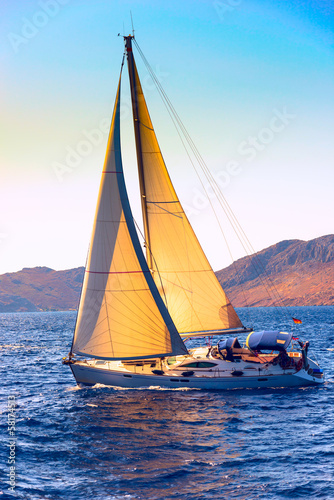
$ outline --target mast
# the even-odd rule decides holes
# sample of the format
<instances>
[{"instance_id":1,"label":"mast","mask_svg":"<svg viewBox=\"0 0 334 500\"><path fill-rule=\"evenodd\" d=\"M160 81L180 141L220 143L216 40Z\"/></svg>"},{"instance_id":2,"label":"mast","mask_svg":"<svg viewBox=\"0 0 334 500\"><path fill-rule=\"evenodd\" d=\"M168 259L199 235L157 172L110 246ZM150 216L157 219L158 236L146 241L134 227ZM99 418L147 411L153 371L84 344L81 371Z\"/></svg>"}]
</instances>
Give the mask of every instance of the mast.
<instances>
[{"instance_id":1,"label":"mast","mask_svg":"<svg viewBox=\"0 0 334 500\"><path fill-rule=\"evenodd\" d=\"M133 115L136 148L139 179L141 198L141 202L144 228L146 240L147 251L146 253L148 266L151 271L153 268L150 240L150 234L149 229L146 196L142 147L140 125L138 105L138 98L135 80L135 70L133 53L132 48L132 39L134 39L133 35L124 36L127 55L128 68L130 84Z\"/></svg>"}]
</instances>

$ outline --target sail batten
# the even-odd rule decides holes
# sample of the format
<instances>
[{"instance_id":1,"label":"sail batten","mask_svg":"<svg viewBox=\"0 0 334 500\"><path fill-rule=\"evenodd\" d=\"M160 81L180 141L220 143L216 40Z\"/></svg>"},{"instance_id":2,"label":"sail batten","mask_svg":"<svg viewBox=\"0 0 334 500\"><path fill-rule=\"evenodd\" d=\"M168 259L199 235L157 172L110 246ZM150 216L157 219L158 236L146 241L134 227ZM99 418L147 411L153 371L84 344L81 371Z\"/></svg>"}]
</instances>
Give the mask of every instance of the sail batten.
<instances>
[{"instance_id":1,"label":"sail batten","mask_svg":"<svg viewBox=\"0 0 334 500\"><path fill-rule=\"evenodd\" d=\"M134 223L124 181L120 145L120 79L116 97L105 162L103 169L93 231L82 291L72 349L74 353L91 357L110 360L152 358L162 357L168 355L186 354L187 350L174 325L156 287L142 251Z\"/></svg>"},{"instance_id":2,"label":"sail batten","mask_svg":"<svg viewBox=\"0 0 334 500\"><path fill-rule=\"evenodd\" d=\"M154 130L148 110L133 56L131 51L129 66L132 101L136 114L134 122L137 148L139 176L141 180L140 185L143 208L147 259L153 272L153 277L177 328L180 333L191 331L224 329L242 327L242 323L217 279L201 247L178 198L168 173Z\"/></svg>"}]
</instances>

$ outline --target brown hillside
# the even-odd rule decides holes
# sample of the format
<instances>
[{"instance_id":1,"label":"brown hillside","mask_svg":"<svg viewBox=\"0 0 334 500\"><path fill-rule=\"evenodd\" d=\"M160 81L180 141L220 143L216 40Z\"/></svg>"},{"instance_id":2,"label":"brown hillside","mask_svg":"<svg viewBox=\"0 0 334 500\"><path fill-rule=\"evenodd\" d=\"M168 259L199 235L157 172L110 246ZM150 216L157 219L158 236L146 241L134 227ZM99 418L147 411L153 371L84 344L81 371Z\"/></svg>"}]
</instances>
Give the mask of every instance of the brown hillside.
<instances>
[{"instance_id":1,"label":"brown hillside","mask_svg":"<svg viewBox=\"0 0 334 500\"><path fill-rule=\"evenodd\" d=\"M216 273L218 278L233 304L237 306L266 306L277 305L279 302L276 291L287 306L334 305L334 235L328 235L310 241L292 240L283 241L248 257L240 259L227 268Z\"/></svg>"},{"instance_id":2,"label":"brown hillside","mask_svg":"<svg viewBox=\"0 0 334 500\"><path fill-rule=\"evenodd\" d=\"M27 311L54 310L69 310L77 308L84 271L84 267L62 271L55 271L46 267L38 267L34 268L25 268L18 272L14 273L8 273L0 276L0 312Z\"/></svg>"}]
</instances>

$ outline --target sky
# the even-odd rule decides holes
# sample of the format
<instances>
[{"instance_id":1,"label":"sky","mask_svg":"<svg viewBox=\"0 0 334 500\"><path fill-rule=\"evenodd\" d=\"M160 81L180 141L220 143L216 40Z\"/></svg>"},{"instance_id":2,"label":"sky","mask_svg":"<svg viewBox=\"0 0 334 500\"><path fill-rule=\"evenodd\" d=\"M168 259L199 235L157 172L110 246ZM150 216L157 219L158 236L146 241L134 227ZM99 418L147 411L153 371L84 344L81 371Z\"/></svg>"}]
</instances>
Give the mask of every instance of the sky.
<instances>
[{"instance_id":1,"label":"sky","mask_svg":"<svg viewBox=\"0 0 334 500\"><path fill-rule=\"evenodd\" d=\"M1 3L0 50L3 77L0 84L1 113L0 184L0 273L14 272L26 267L45 266L58 270L85 265L107 139L123 52L123 35L131 32L131 10L136 39L244 230L256 252L285 239L309 240L333 232L334 82L333 15L334 5L331 1L237 0L206 1L118 0L5 0ZM221 269L245 254L223 213L217 212L231 251L226 245L186 153L139 55L134 51L148 106L166 164L180 199L214 270ZM122 133L123 165L135 220L141 222L128 78L124 70L122 88Z\"/></svg>"}]
</instances>

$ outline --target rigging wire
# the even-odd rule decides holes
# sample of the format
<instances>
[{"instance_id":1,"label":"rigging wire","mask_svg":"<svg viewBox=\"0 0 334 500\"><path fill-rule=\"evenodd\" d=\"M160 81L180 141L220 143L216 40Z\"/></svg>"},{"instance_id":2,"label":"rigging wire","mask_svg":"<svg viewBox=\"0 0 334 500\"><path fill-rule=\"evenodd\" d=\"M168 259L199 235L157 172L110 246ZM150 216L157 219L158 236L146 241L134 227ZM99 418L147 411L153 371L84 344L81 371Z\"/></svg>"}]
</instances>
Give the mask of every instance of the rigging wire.
<instances>
[{"instance_id":1,"label":"rigging wire","mask_svg":"<svg viewBox=\"0 0 334 500\"><path fill-rule=\"evenodd\" d=\"M239 269L237 263L235 262L229 245L219 218L205 186L193 160L183 139L182 133L182 122L181 121L155 74L136 41L134 40L137 48L155 84L170 117L173 123L181 142L198 178L203 190L210 205L211 209L214 214L229 254L233 266L235 267L237 276L240 278ZM248 309L249 304L242 283L240 285L244 299L244 303ZM201 166L200 159L196 158L200 166ZM186 134L183 134L187 140ZM197 156L193 151L193 155ZM231 221L230 222L233 228L233 225ZM184 128L185 132L187 132L184 126ZM181 125L178 125L180 121Z\"/></svg>"},{"instance_id":2,"label":"rigging wire","mask_svg":"<svg viewBox=\"0 0 334 500\"><path fill-rule=\"evenodd\" d=\"M235 267L237 276L240 278L238 266L234 259L222 226L213 204L196 166L187 148L180 130L181 126L178 127L178 121L183 125L180 119L168 98L168 97L161 85L155 74L135 39L134 42L155 84L170 117L173 123L180 140L201 184L202 188L205 193L212 210L214 214L225 242L225 244L228 250L232 264ZM247 298L242 284L240 285L244 298L244 304L248 307ZM250 321L249 313L247 309L248 316ZM200 161L197 158L197 160L200 165ZM184 129L186 131L185 126Z\"/></svg>"},{"instance_id":3,"label":"rigging wire","mask_svg":"<svg viewBox=\"0 0 334 500\"><path fill-rule=\"evenodd\" d=\"M226 244L230 256L233 262L233 257L218 216L196 167L185 143L186 142L212 189L231 226L244 250L247 255L253 254L252 263L262 284L267 291L268 295L272 297L274 304L282 307L288 317L291 317L286 309L286 305L283 298L281 297L275 284L268 274L258 255L222 192L220 187L210 171L189 134L181 119L175 109L138 44L136 40L133 41L152 79L155 84L180 138L187 155L193 167L210 204Z\"/></svg>"}]
</instances>

